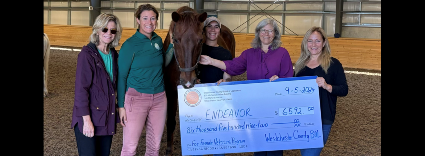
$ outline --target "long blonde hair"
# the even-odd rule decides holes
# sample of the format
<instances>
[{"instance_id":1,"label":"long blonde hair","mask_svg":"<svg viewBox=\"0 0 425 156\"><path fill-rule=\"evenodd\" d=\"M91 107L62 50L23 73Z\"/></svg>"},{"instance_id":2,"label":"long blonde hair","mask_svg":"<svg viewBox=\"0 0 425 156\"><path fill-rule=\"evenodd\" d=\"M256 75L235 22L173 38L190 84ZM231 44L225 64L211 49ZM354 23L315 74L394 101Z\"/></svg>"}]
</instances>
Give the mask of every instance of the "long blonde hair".
<instances>
[{"instance_id":1,"label":"long blonde hair","mask_svg":"<svg viewBox=\"0 0 425 156\"><path fill-rule=\"evenodd\" d=\"M313 27L308 30L304 36L304 37L301 44L301 51L299 59L296 62L294 66L295 66L295 75L304 68L310 59L311 55L311 54L308 49L308 39L313 32L317 32L320 33L325 43L325 45L322 49L320 56L318 58L319 63L320 61L320 65L326 74L331 62L331 51L328 39L324 30L320 27L313 26Z\"/></svg>"},{"instance_id":2,"label":"long blonde hair","mask_svg":"<svg viewBox=\"0 0 425 156\"><path fill-rule=\"evenodd\" d=\"M92 33L89 38L91 42L98 46L99 42L99 37L98 32L99 30L104 28L107 27L109 21L111 21L115 22L117 29L114 40L109 44L108 45L107 49L115 47L119 45L119 41L121 37L122 32L122 28L119 20L118 17L112 14L105 13L101 13L96 19L93 25L92 29Z\"/></svg>"}]
</instances>

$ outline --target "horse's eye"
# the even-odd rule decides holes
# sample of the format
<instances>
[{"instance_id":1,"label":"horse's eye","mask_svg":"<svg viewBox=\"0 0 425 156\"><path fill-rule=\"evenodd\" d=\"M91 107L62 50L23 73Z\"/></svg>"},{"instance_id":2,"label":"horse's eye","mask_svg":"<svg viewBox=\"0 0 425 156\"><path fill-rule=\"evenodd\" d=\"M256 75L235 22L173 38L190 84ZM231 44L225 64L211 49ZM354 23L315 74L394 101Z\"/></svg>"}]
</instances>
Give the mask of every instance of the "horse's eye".
<instances>
[{"instance_id":1,"label":"horse's eye","mask_svg":"<svg viewBox=\"0 0 425 156\"><path fill-rule=\"evenodd\" d=\"M173 43L178 43L177 39L173 38Z\"/></svg>"}]
</instances>

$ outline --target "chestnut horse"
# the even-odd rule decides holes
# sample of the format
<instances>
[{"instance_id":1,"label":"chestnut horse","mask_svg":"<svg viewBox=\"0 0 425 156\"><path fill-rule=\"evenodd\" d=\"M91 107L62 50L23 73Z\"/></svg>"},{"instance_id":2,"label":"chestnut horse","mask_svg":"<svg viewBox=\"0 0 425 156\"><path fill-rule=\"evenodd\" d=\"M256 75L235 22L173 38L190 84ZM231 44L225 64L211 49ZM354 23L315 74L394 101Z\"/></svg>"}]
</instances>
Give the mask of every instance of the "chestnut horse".
<instances>
[{"instance_id":1,"label":"chestnut horse","mask_svg":"<svg viewBox=\"0 0 425 156\"><path fill-rule=\"evenodd\" d=\"M173 41L174 53L169 65L164 68L164 82L167 99L167 144L166 155L172 155L173 151L174 138L173 134L176 126L176 115L178 100L177 86L181 85L186 89L191 88L195 85L197 78L195 72L195 68L197 68L202 48L202 45L205 41L205 37L203 33L203 23L207 17L207 13L206 12L199 14L193 9L184 5L172 13L172 20L168 31L173 34ZM221 30L218 40L218 44L231 52L233 57L235 57L235 39L232 31L225 26L223 24ZM164 41L163 51L166 51L170 42L170 36L168 33Z\"/></svg>"}]
</instances>

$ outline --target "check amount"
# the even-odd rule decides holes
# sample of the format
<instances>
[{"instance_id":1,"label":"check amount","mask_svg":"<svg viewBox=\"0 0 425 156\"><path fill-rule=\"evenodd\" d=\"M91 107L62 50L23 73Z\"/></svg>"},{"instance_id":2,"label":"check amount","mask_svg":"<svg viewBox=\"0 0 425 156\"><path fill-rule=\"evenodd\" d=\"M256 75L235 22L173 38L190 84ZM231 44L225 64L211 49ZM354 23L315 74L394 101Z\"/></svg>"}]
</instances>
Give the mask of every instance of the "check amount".
<instances>
[{"instance_id":1,"label":"check amount","mask_svg":"<svg viewBox=\"0 0 425 156\"><path fill-rule=\"evenodd\" d=\"M279 108L278 115L280 116L284 116L299 115L303 115L314 114L314 106L306 106L304 107L291 107L283 108Z\"/></svg>"}]
</instances>

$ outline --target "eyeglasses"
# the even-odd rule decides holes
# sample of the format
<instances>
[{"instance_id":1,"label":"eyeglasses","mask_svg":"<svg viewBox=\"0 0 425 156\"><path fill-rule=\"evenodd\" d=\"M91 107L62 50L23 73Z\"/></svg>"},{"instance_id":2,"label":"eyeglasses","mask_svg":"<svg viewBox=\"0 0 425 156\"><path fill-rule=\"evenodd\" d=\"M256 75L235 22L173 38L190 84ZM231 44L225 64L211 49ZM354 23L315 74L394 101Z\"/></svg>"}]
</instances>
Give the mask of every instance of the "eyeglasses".
<instances>
[{"instance_id":1,"label":"eyeglasses","mask_svg":"<svg viewBox=\"0 0 425 156\"><path fill-rule=\"evenodd\" d=\"M267 32L269 34L273 34L274 32L274 30L268 30L262 29L259 31L263 34L265 34Z\"/></svg>"},{"instance_id":2,"label":"eyeglasses","mask_svg":"<svg viewBox=\"0 0 425 156\"><path fill-rule=\"evenodd\" d=\"M114 28L110 29L106 28L103 28L102 31L103 32L105 33L108 32L109 29L111 32L111 34L116 34L117 30Z\"/></svg>"}]
</instances>

